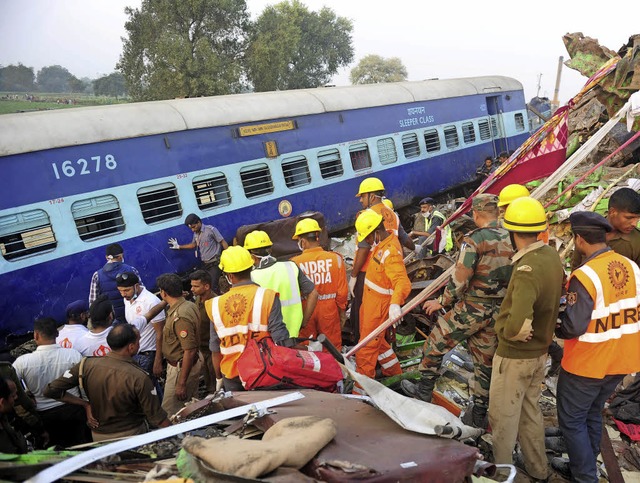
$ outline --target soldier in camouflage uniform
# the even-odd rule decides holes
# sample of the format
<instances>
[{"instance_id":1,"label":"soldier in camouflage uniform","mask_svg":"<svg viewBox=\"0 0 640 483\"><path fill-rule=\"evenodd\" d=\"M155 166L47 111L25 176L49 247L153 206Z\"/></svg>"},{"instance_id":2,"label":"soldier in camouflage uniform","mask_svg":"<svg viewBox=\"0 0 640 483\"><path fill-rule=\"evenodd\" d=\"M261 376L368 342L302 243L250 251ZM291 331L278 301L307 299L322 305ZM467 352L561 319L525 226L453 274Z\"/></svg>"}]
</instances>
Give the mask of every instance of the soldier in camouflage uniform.
<instances>
[{"instance_id":1,"label":"soldier in camouflage uniform","mask_svg":"<svg viewBox=\"0 0 640 483\"><path fill-rule=\"evenodd\" d=\"M423 360L420 365L421 379L415 384L407 380L402 380L402 390L407 395L429 402L439 374L438 370L445 354L459 343L466 341L474 362L474 384L473 389L474 403L471 422L480 427L486 426L486 417L493 356L498 345L494 325L511 276L511 258L513 251L508 231L498 226L497 196L482 193L473 199L473 218L478 228L465 235L453 274L443 294L439 299L425 302L423 307L429 315L446 307L450 308L433 329L425 343Z\"/></svg>"}]
</instances>

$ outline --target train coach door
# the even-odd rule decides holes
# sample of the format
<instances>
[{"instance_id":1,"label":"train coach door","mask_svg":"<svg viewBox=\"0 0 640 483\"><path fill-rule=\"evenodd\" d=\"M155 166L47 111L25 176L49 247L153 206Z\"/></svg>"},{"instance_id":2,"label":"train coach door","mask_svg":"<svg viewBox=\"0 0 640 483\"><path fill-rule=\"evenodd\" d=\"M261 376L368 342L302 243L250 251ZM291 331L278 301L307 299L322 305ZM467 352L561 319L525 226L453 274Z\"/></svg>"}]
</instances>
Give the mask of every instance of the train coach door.
<instances>
[{"instance_id":1,"label":"train coach door","mask_svg":"<svg viewBox=\"0 0 640 483\"><path fill-rule=\"evenodd\" d=\"M487 96L486 99L487 112L489 116L491 135L494 151L494 157L497 157L501 152L508 151L508 143L506 137L506 131L503 118L503 111L502 100L500 96Z\"/></svg>"}]
</instances>

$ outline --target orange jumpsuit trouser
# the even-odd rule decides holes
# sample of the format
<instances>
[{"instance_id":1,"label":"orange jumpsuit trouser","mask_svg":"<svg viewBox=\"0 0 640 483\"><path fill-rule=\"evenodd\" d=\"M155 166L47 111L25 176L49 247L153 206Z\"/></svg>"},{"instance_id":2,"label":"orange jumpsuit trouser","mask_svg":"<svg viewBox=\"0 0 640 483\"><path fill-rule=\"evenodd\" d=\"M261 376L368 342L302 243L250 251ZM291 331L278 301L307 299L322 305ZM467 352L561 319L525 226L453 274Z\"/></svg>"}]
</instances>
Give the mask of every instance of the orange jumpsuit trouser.
<instances>
[{"instance_id":1,"label":"orange jumpsuit trouser","mask_svg":"<svg viewBox=\"0 0 640 483\"><path fill-rule=\"evenodd\" d=\"M300 330L299 337L304 338L312 337L317 338L319 334L324 334L339 351L341 350L342 342L341 325L339 311L334 299L319 300L310 319L305 326ZM326 348L322 350L326 353Z\"/></svg>"}]
</instances>

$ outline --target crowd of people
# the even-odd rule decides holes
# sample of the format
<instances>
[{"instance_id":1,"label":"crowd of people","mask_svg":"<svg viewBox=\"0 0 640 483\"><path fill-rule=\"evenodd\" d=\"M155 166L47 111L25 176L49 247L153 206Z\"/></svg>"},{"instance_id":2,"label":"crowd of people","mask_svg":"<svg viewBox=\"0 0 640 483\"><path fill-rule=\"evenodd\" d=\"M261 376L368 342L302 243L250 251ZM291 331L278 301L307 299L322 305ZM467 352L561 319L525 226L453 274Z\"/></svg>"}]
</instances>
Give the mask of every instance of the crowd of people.
<instances>
[{"instance_id":1,"label":"crowd of people","mask_svg":"<svg viewBox=\"0 0 640 483\"><path fill-rule=\"evenodd\" d=\"M405 232L378 178L363 179L357 194L363 208L355 220L357 246L350 278L343 257L320 246L321 226L312 218L300 218L291 237L298 242L301 253L284 262L272 256L273 243L265 231L248 232L242 245L229 246L217 230L191 213L184 222L193 232L192 243L181 245L174 237L169 240L170 249L196 249L204 266L189 275L190 293L184 291L183 280L176 274L162 274L155 281L159 297L146 289L139 271L124 262L123 248L116 243L106 247L106 264L92 276L88 301L79 300L68 305L66 324L59 329L54 319L42 318L34 322L35 351L0 365L0 452L27 452L28 446L22 434L30 432L36 445L56 444L63 446L138 434L171 424L171 417L196 395L201 381L207 392L243 390L237 362L251 339L269 337L278 345L299 347L299 339L313 339L322 333L339 351L343 330L361 341L387 320L400 321L411 287L404 260L404 249L424 253L451 250L454 240L432 198L423 198L413 230ZM600 440L602 407L624 375L640 370L640 307L640 233L636 228L640 215L640 195L629 188L618 189L610 198L607 218L591 212L575 212L569 218L577 253L568 279L557 251L549 245L547 216L540 202L531 197L524 186L510 184L499 195L479 194L473 200L471 214L477 228L464 236L452 275L442 295L423 304L423 310L437 320L426 340L417 383L402 380L401 391L408 396L430 402L445 354L458 344L465 342L474 361L473 400L464 422L485 429L491 425L495 463L511 464L516 441L520 442L527 474L542 481L549 476L539 401L549 353L558 366L558 421L566 440L571 471L576 481L597 481L596 462ZM356 371L371 377L402 374L399 360L383 333L355 352ZM220 294L219 279L224 275L230 290ZM20 424L9 423L9 414L18 414ZM564 352L553 338L564 339Z\"/></svg>"}]
</instances>

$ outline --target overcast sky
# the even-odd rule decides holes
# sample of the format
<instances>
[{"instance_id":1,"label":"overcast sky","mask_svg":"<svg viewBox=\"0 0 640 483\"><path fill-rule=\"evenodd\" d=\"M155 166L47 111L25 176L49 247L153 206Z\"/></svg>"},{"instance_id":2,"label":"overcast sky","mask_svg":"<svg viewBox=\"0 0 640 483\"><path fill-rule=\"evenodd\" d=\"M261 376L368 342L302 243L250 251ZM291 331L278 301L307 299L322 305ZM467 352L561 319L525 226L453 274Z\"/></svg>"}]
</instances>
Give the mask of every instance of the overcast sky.
<instances>
[{"instance_id":1,"label":"overcast sky","mask_svg":"<svg viewBox=\"0 0 640 483\"><path fill-rule=\"evenodd\" d=\"M413 0L301 0L312 10L328 7L353 21L354 65L366 54L376 54L386 57L399 57L408 70L409 80L462 77L482 75L504 75L516 78L524 85L526 99L538 94L538 80L541 73L540 96L553 97L559 56L569 59L561 37L567 32L579 32L599 40L600 44L616 51L634 34L640 33L637 16L630 11L610 17L604 5L591 9L588 2L541 0L524 4L505 0L482 2L476 0L440 1ZM58 64L66 67L74 76L95 78L113 71L122 49L121 37L125 35L125 6L139 7L141 0L0 0L0 66L21 63L37 70L45 66ZM564 66L559 99L563 104L580 90L587 78ZM252 18L257 17L266 5L279 3L273 0L246 0ZM349 85L348 74L350 67L342 70L332 80L337 85Z\"/></svg>"}]
</instances>

